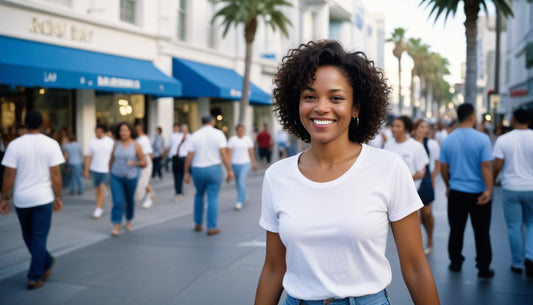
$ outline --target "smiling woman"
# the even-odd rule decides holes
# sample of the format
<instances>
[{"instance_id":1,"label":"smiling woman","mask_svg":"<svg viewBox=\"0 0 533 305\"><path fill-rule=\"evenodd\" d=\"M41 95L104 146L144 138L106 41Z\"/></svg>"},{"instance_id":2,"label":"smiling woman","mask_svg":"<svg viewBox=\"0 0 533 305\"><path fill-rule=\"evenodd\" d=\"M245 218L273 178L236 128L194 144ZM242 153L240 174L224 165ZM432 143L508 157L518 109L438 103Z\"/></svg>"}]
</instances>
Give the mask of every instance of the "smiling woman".
<instances>
[{"instance_id":1,"label":"smiling woman","mask_svg":"<svg viewBox=\"0 0 533 305\"><path fill-rule=\"evenodd\" d=\"M262 209L260 224L266 231L266 260L259 280L255 304L277 304L283 289L288 293L285 305L302 304L389 304L386 288L391 282L391 269L385 254L389 225L392 229L405 281L415 304L439 304L438 295L423 249L417 211L422 205L408 169L400 157L390 152L368 146L364 143L375 136L385 117L388 101L389 89L382 74L362 52L347 52L336 41L319 41L306 44L290 51L284 59L274 82L276 86L274 93L276 110L283 128L311 144L309 149L295 156L278 161L265 172L262 194Z\"/></svg>"}]
</instances>

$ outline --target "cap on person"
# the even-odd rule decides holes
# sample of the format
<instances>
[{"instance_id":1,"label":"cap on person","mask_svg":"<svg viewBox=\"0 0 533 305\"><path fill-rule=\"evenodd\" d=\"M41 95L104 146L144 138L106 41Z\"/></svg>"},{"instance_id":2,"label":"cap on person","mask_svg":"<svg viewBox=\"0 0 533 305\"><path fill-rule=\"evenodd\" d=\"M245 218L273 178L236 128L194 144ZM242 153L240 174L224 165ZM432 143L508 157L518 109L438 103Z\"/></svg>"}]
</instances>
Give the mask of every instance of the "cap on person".
<instances>
[{"instance_id":1,"label":"cap on person","mask_svg":"<svg viewBox=\"0 0 533 305\"><path fill-rule=\"evenodd\" d=\"M206 124L210 123L213 119L213 117L211 115L207 114L205 115L203 115L201 119L202 124Z\"/></svg>"}]
</instances>

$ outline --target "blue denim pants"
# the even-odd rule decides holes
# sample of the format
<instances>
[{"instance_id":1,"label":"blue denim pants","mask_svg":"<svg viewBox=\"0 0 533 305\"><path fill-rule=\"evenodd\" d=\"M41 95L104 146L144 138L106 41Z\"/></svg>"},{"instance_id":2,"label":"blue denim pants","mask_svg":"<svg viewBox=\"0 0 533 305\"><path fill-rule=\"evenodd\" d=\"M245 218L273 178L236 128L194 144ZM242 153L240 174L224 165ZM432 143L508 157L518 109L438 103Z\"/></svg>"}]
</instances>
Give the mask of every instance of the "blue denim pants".
<instances>
[{"instance_id":1,"label":"blue denim pants","mask_svg":"<svg viewBox=\"0 0 533 305\"><path fill-rule=\"evenodd\" d=\"M524 260L526 258L533 261L533 191L513 191L502 189L503 206L505 218L508 230L508 236L510 245L513 267L523 268ZM522 227L525 226L525 235L523 234Z\"/></svg>"},{"instance_id":2,"label":"blue denim pants","mask_svg":"<svg viewBox=\"0 0 533 305\"><path fill-rule=\"evenodd\" d=\"M31 262L27 277L29 281L39 281L42 277L45 270L49 268L53 260L53 258L46 249L47 239L51 225L52 209L52 203L28 208L16 208L17 215L19 220L25 244L31 255Z\"/></svg>"},{"instance_id":3,"label":"blue denim pants","mask_svg":"<svg viewBox=\"0 0 533 305\"><path fill-rule=\"evenodd\" d=\"M194 202L194 220L196 225L200 225L203 223L204 205L204 197L207 192L207 230L217 228L218 207L218 203L222 180L222 170L221 165L213 165L215 166L203 167L192 167L192 176L196 192Z\"/></svg>"},{"instance_id":4,"label":"blue denim pants","mask_svg":"<svg viewBox=\"0 0 533 305\"><path fill-rule=\"evenodd\" d=\"M79 195L83 193L83 191L82 164L69 164L69 165L71 169L70 189L70 193L74 195L76 187L77 185Z\"/></svg>"},{"instance_id":5,"label":"blue denim pants","mask_svg":"<svg viewBox=\"0 0 533 305\"><path fill-rule=\"evenodd\" d=\"M136 189L137 183L138 178L129 179L124 177L121 177L111 174L110 184L112 196L113 204L111 214L111 222L114 224L121 224L124 214L125 214L126 221L131 221L134 216L134 194Z\"/></svg>"},{"instance_id":6,"label":"blue denim pants","mask_svg":"<svg viewBox=\"0 0 533 305\"><path fill-rule=\"evenodd\" d=\"M250 163L240 164L232 164L232 168L235 174L237 193L238 194L237 201L238 202L243 204L245 202L247 193L246 183L249 172L251 168L251 163L249 162Z\"/></svg>"},{"instance_id":7,"label":"blue denim pants","mask_svg":"<svg viewBox=\"0 0 533 305\"><path fill-rule=\"evenodd\" d=\"M350 297L342 299L331 299L323 300L307 301L299 299L294 298L288 295L284 305L390 305L388 298L387 290L383 290L375 294L368 295L356 297Z\"/></svg>"}]
</instances>

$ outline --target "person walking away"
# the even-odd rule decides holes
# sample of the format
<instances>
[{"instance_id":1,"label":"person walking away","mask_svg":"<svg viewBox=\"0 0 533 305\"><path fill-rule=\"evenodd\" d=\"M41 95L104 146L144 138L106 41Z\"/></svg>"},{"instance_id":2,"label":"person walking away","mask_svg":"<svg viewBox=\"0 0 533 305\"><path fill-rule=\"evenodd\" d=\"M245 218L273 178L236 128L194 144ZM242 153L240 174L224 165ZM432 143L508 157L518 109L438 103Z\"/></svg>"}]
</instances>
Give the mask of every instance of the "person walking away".
<instances>
[{"instance_id":1,"label":"person walking away","mask_svg":"<svg viewBox=\"0 0 533 305\"><path fill-rule=\"evenodd\" d=\"M68 138L68 142L64 144L63 148L64 152L64 157L67 161L70 168L70 194L72 195L76 193L76 186L79 195L83 195L83 153L81 145L76 141L75 135L70 135Z\"/></svg>"},{"instance_id":2,"label":"person walking away","mask_svg":"<svg viewBox=\"0 0 533 305\"><path fill-rule=\"evenodd\" d=\"M268 132L268 128L267 124L263 124L263 130L257 135L257 139L259 152L258 151L259 159L261 160L263 169L264 167L265 169L268 163L269 165L271 161L272 147L272 141L270 133Z\"/></svg>"},{"instance_id":3,"label":"person walking away","mask_svg":"<svg viewBox=\"0 0 533 305\"><path fill-rule=\"evenodd\" d=\"M237 202L235 206L236 211L242 209L247 197L247 191L246 182L250 169L257 171L257 164L254 153L253 142L251 138L245 135L245 128L243 125L239 124L236 128L237 135L231 137L228 142L229 155L231 159L231 164L233 171L235 174L237 193Z\"/></svg>"},{"instance_id":4,"label":"person walking away","mask_svg":"<svg viewBox=\"0 0 533 305\"><path fill-rule=\"evenodd\" d=\"M86 152L84 175L87 178L92 177L94 188L95 186L96 203L96 207L91 218L96 219L101 217L104 211L103 206L105 199L105 192L106 185L109 181L109 162L114 145L114 142L107 134L109 130L105 124L98 124L95 129L95 133L96 137L90 142Z\"/></svg>"},{"instance_id":5,"label":"person walking away","mask_svg":"<svg viewBox=\"0 0 533 305\"><path fill-rule=\"evenodd\" d=\"M476 114L472 104L464 103L457 108L457 115L460 125L442 141L440 159L442 177L447 188L448 204L448 220L450 227L448 250L450 262L449 271L460 272L464 259L462 252L465 226L469 215L473 227L476 246L476 266L479 278L490 278L494 276L494 271L490 267L492 256L490 237L491 203L491 198L493 186L493 174L491 142L489 136L474 129L476 122Z\"/></svg>"},{"instance_id":6,"label":"person walking away","mask_svg":"<svg viewBox=\"0 0 533 305\"><path fill-rule=\"evenodd\" d=\"M429 124L424 119L420 119L415 122L413 135L415 140L423 145L429 159L429 163L426 167L426 172L418 191L420 197L424 205L419 214L421 223L425 229L427 238L425 252L427 254L431 253L433 245L433 237L434 223L435 223L432 211L432 203L435 198L435 178L440 171L440 164L438 160L440 152L440 148L439 143L435 140L428 138Z\"/></svg>"},{"instance_id":7,"label":"person walking away","mask_svg":"<svg viewBox=\"0 0 533 305\"><path fill-rule=\"evenodd\" d=\"M533 130L527 128L531 120L526 109L516 109L511 120L512 131L500 136L496 141L493 152L494 162L494 175L495 179L500 173L502 191L503 207L507 227L511 253L511 270L516 273L522 273L524 265L527 277L533 277Z\"/></svg>"},{"instance_id":8,"label":"person walking away","mask_svg":"<svg viewBox=\"0 0 533 305\"><path fill-rule=\"evenodd\" d=\"M156 174L161 180L162 178L162 158L164 154L165 147L164 143L164 139L162 136L162 128L158 126L156 129L156 133L154 136L152 144L153 152L153 165L152 178L156 178Z\"/></svg>"},{"instance_id":9,"label":"person walking away","mask_svg":"<svg viewBox=\"0 0 533 305\"><path fill-rule=\"evenodd\" d=\"M284 58L274 79L273 99L275 103L274 108L283 128L310 144L309 148L296 156L278 161L266 170L263 183L260 224L266 231L266 257L259 280L255 300L256 305L273 305L278 303L284 289L287 295L284 305L303 304L389 304L386 288L391 282L391 269L385 253L389 228L392 228L403 276L414 304L439 304L439 299L429 265L424 254L417 211L422 205L407 166L396 154L364 144L377 133L389 107L389 88L381 71L361 52L346 52L338 42L326 40L308 43L290 51Z\"/></svg>"},{"instance_id":10,"label":"person walking away","mask_svg":"<svg viewBox=\"0 0 533 305\"><path fill-rule=\"evenodd\" d=\"M286 130L279 130L276 135L276 143L278 147L278 155L279 159L283 159L287 157L288 156L289 140L289 136Z\"/></svg>"},{"instance_id":11,"label":"person walking away","mask_svg":"<svg viewBox=\"0 0 533 305\"><path fill-rule=\"evenodd\" d=\"M110 182L113 205L111 215L111 220L113 227L111 234L114 238L120 235L120 226L124 216L126 220L125 229L128 232L132 230L132 226L131 222L134 216L134 194L136 189L140 171L139 168L145 167L147 163L141 147L135 140L137 138L137 134L133 126L126 122L121 122L115 127L114 134L117 141L112 152L110 162Z\"/></svg>"},{"instance_id":12,"label":"person walking away","mask_svg":"<svg viewBox=\"0 0 533 305\"><path fill-rule=\"evenodd\" d=\"M0 207L0 211L4 216L9 214L9 192L13 189L13 200L21 228L24 241L31 255L31 261L27 277L27 288L31 290L41 287L50 276L56 259L47 250L47 240L51 225L52 211L58 211L62 209L62 193L61 174L59 165L65 161L58 142L40 133L43 121L42 115L38 112L28 112L24 120L28 127L28 133L11 142L2 161L5 170Z\"/></svg>"},{"instance_id":13,"label":"person walking away","mask_svg":"<svg viewBox=\"0 0 533 305\"><path fill-rule=\"evenodd\" d=\"M192 180L196 189L194 201L194 219L195 225L194 230L198 232L202 231L204 208L204 198L207 192L207 235L213 235L218 234L220 230L217 223L218 217L218 206L219 196L222 180L222 170L221 163L224 164L227 170L227 181L233 180L234 176L227 150L227 143L223 132L214 128L215 121L213 117L205 114L202 118L203 125L200 129L193 133L190 139L190 148L185 163L185 170L184 179L185 183L191 183L191 175L188 169L192 169Z\"/></svg>"},{"instance_id":14,"label":"person walking away","mask_svg":"<svg viewBox=\"0 0 533 305\"><path fill-rule=\"evenodd\" d=\"M182 135L180 131L180 126L177 122L173 124L173 129L171 134L168 138L167 146L165 148L165 154L166 158L165 159L164 166L166 171L169 172L169 164L170 164L172 160L171 151L172 146L180 139Z\"/></svg>"},{"instance_id":15,"label":"person walking away","mask_svg":"<svg viewBox=\"0 0 533 305\"><path fill-rule=\"evenodd\" d=\"M152 159L153 153L152 146L149 139L144 130L144 126L141 122L135 125L135 126L138 137L136 138L136 142L140 145L146 162L146 166L141 169L135 193L136 200L142 201L146 196L146 198L142 204L142 208L149 208L152 206L155 199L155 194L152 187L150 185L150 178L152 173L153 167Z\"/></svg>"},{"instance_id":16,"label":"person walking away","mask_svg":"<svg viewBox=\"0 0 533 305\"><path fill-rule=\"evenodd\" d=\"M183 187L183 183L185 167L185 160L187 156L189 149L190 145L189 136L189 130L187 124L182 124L180 128L181 132L179 136L180 137L176 137L175 142L171 148L169 153L172 157L172 169L174 180L175 197L173 198L176 200L180 200L184 198Z\"/></svg>"}]
</instances>

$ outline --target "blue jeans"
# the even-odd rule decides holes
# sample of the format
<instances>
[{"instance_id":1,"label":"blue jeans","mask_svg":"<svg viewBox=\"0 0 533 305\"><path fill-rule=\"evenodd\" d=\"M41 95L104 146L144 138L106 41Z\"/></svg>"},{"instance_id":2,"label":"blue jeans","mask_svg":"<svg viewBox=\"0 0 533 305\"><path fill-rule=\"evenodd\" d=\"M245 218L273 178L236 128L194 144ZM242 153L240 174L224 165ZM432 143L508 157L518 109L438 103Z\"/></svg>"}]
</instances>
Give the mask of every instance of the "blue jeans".
<instances>
[{"instance_id":1,"label":"blue jeans","mask_svg":"<svg viewBox=\"0 0 533 305\"><path fill-rule=\"evenodd\" d=\"M508 230L508 236L511 250L512 260L512 266L522 268L525 258L533 261L533 191L513 191L502 189L503 206L505 218ZM522 226L525 226L525 236L523 236Z\"/></svg>"},{"instance_id":2,"label":"blue jeans","mask_svg":"<svg viewBox=\"0 0 533 305\"><path fill-rule=\"evenodd\" d=\"M110 184L112 196L113 204L111 214L111 222L114 224L121 224L124 213L125 215L126 221L131 221L134 216L134 194L136 189L137 183L138 178L129 179L124 177L121 177L111 174Z\"/></svg>"},{"instance_id":3,"label":"blue jeans","mask_svg":"<svg viewBox=\"0 0 533 305\"><path fill-rule=\"evenodd\" d=\"M294 298L288 295L284 305L321 305L325 304L336 305L389 305L388 295L386 290L383 290L375 294L368 295L356 297L350 297L342 299L328 300L307 301Z\"/></svg>"},{"instance_id":4,"label":"blue jeans","mask_svg":"<svg viewBox=\"0 0 533 305\"><path fill-rule=\"evenodd\" d=\"M196 225L200 225L203 223L204 205L204 197L207 192L207 226L208 230L217 228L218 206L218 202L222 179L222 170L221 165L213 165L215 166L203 167L192 167L192 176L196 191L194 202L194 220Z\"/></svg>"},{"instance_id":5,"label":"blue jeans","mask_svg":"<svg viewBox=\"0 0 533 305\"><path fill-rule=\"evenodd\" d=\"M47 239L51 225L52 209L52 203L28 208L16 208L16 210L20 224L24 241L31 255L31 261L29 270L27 276L29 281L38 281L42 278L44 271L50 267L53 260L53 258L46 249Z\"/></svg>"},{"instance_id":6,"label":"blue jeans","mask_svg":"<svg viewBox=\"0 0 533 305\"><path fill-rule=\"evenodd\" d=\"M69 165L71 169L70 189L70 193L75 193L76 186L77 184L78 192L80 194L84 193L83 192L83 187L82 168L82 164L69 164Z\"/></svg>"},{"instance_id":7,"label":"blue jeans","mask_svg":"<svg viewBox=\"0 0 533 305\"><path fill-rule=\"evenodd\" d=\"M244 164L232 164L232 167L235 174L236 183L237 191L238 195L237 202L242 203L244 203L246 199L247 192L246 185L246 181L251 167L251 163L248 163Z\"/></svg>"}]
</instances>

